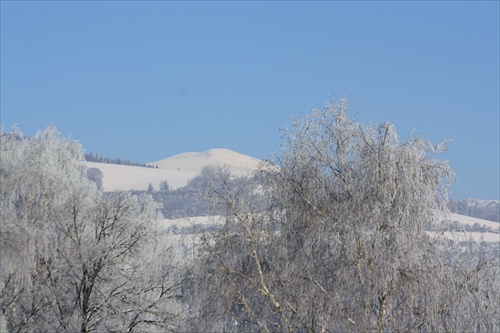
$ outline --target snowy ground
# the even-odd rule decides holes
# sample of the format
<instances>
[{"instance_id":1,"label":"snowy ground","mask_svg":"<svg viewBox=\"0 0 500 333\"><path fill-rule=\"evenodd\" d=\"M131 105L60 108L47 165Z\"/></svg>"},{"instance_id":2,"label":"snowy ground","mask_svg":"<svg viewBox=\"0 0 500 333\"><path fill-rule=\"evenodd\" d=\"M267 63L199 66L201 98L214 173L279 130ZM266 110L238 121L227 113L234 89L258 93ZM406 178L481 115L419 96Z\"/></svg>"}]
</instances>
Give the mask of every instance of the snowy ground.
<instances>
[{"instance_id":1,"label":"snowy ground","mask_svg":"<svg viewBox=\"0 0 500 333\"><path fill-rule=\"evenodd\" d=\"M461 224L472 225L476 224L476 223L482 226L485 226L490 227L494 229L498 229L500 227L500 223L486 220L467 216L459 214L454 213L450 213L450 217L448 219L451 221L457 221Z\"/></svg>"},{"instance_id":2,"label":"snowy ground","mask_svg":"<svg viewBox=\"0 0 500 333\"><path fill-rule=\"evenodd\" d=\"M500 242L500 233L492 233L470 232L446 232L442 235L445 237L452 240L461 242L462 241L472 240L476 242L484 241L489 242ZM478 224L481 226L489 227L498 232L500 229L500 223L476 218L454 213L451 213L447 220L452 221L456 221L462 225L473 225Z\"/></svg>"},{"instance_id":3,"label":"snowy ground","mask_svg":"<svg viewBox=\"0 0 500 333\"><path fill-rule=\"evenodd\" d=\"M171 228L186 229L198 225L203 225L218 224L222 221L220 216L200 216L181 219L165 219L160 222L160 226L168 230L174 230ZM477 242L483 241L488 242L500 242L500 234L496 233L464 232L447 232L443 233L427 232L431 235L442 237L458 242L470 240ZM449 220L456 221L460 224L465 225L471 225L478 223L479 225L491 227L496 231L500 227L500 223L474 218L458 214L451 214ZM177 235L171 235L179 241L189 239L189 242L194 242L194 234L184 234L183 236Z\"/></svg>"},{"instance_id":4,"label":"snowy ground","mask_svg":"<svg viewBox=\"0 0 500 333\"><path fill-rule=\"evenodd\" d=\"M198 175L205 166L212 166L216 165L227 166L232 173L239 176L251 173L261 162L260 160L225 149L212 149L204 152L192 152L179 154L159 161L147 163L148 165L155 166L159 168L151 168L91 162L85 162L88 168L96 168L101 170L103 174L103 186L105 191L125 190L146 190L151 182L153 186L157 191L161 182L166 180L172 190L187 185L188 181Z\"/></svg>"},{"instance_id":5,"label":"snowy ground","mask_svg":"<svg viewBox=\"0 0 500 333\"><path fill-rule=\"evenodd\" d=\"M102 171L103 175L103 187L105 191L109 191L122 190L126 191L131 190L147 190L150 182L157 191L161 182L166 180L171 188L175 189L186 185L188 181L196 176L197 172L193 171L181 170L159 169L134 166L129 166L103 163L85 162L88 168L96 168Z\"/></svg>"}]
</instances>

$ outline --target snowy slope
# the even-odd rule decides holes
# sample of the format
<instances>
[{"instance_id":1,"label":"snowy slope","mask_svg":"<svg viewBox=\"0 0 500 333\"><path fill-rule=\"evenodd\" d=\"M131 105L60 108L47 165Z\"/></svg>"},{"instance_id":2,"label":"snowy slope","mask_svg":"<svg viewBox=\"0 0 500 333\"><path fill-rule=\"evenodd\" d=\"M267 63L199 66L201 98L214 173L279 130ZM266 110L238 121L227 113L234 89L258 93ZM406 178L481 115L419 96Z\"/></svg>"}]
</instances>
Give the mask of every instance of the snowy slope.
<instances>
[{"instance_id":1,"label":"snowy slope","mask_svg":"<svg viewBox=\"0 0 500 333\"><path fill-rule=\"evenodd\" d=\"M192 152L179 154L159 161L148 163L150 165L160 167L158 168L151 168L92 162L85 162L88 168L96 168L102 171L103 175L103 186L105 191L126 190L146 190L151 182L153 186L157 191L161 182L166 180L172 190L187 185L188 181L200 173L204 166L215 165L226 165L233 174L240 176L248 174L257 168L261 161L257 159L226 149L212 149L204 152Z\"/></svg>"},{"instance_id":2,"label":"snowy slope","mask_svg":"<svg viewBox=\"0 0 500 333\"><path fill-rule=\"evenodd\" d=\"M482 226L490 227L494 229L498 229L500 227L500 223L492 221L477 218L463 215L454 213L450 213L450 215L448 219L447 220L460 222L458 223L462 224L467 225L473 225L477 223L478 224Z\"/></svg>"},{"instance_id":3,"label":"snowy slope","mask_svg":"<svg viewBox=\"0 0 500 333\"><path fill-rule=\"evenodd\" d=\"M166 180L172 189L185 186L189 180L195 177L197 173L193 171L185 171L158 169L134 166L89 162L85 162L88 168L96 168L102 171L103 175L103 187L105 191L126 190L147 190L150 182L157 191L161 182Z\"/></svg>"},{"instance_id":4,"label":"snowy slope","mask_svg":"<svg viewBox=\"0 0 500 333\"><path fill-rule=\"evenodd\" d=\"M446 232L442 233L432 232L428 232L429 235L440 238L442 237L459 242L471 240L478 242L483 241L487 242L500 243L500 234L496 233L466 232ZM180 229L187 228L194 225L198 225L218 224L222 221L220 216L202 216L200 217L192 217L180 219L164 219L160 224L164 229L169 229L175 226ZM479 219L457 214L452 214L447 220L456 221L460 224L473 224L477 223L481 225L488 226L498 230L500 223Z\"/></svg>"},{"instance_id":5,"label":"snowy slope","mask_svg":"<svg viewBox=\"0 0 500 333\"><path fill-rule=\"evenodd\" d=\"M204 152L188 152L172 156L162 160L148 163L148 165L157 166L162 169L185 171L191 171L199 173L204 166L208 166L223 165L227 166L232 173L239 176L247 174L255 170L261 162L260 160L241 154L228 149L216 148L218 149L211 149Z\"/></svg>"},{"instance_id":6,"label":"snowy slope","mask_svg":"<svg viewBox=\"0 0 500 333\"><path fill-rule=\"evenodd\" d=\"M500 221L500 201L496 200L467 199L463 199L461 200L450 200L448 204L450 211L456 213L469 216L473 216L481 219L485 219L493 221L498 222Z\"/></svg>"},{"instance_id":7,"label":"snowy slope","mask_svg":"<svg viewBox=\"0 0 500 333\"><path fill-rule=\"evenodd\" d=\"M443 236L448 239L456 241L462 241L473 240L476 242L484 241L489 242L500 242L500 233L482 232L444 232L443 234L432 232L428 232L429 234ZM446 220L451 221L455 221L462 225L473 225L477 223L481 226L489 227L498 232L500 228L500 223L482 219L472 217L454 213L451 213Z\"/></svg>"}]
</instances>

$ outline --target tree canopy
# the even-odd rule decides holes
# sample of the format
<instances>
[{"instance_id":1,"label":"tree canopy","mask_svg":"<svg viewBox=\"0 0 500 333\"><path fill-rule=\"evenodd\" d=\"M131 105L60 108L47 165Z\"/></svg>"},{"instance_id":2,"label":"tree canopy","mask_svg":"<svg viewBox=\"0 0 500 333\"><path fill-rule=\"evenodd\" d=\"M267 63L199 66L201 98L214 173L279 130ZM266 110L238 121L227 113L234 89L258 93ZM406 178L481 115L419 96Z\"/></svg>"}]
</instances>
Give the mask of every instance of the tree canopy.
<instances>
[{"instance_id":1,"label":"tree canopy","mask_svg":"<svg viewBox=\"0 0 500 333\"><path fill-rule=\"evenodd\" d=\"M14 332L56 332L125 331L129 330L173 329L173 320L178 314L179 309L172 305L171 298L175 293L180 279L170 258L168 246L162 240L162 233L155 227L158 219L157 205L150 196L135 196L121 192L103 194L87 176L81 147L77 142L61 138L54 126L29 139L17 130L11 133L1 132L0 197L0 253L2 266L0 277L1 328Z\"/></svg>"},{"instance_id":2,"label":"tree canopy","mask_svg":"<svg viewBox=\"0 0 500 333\"><path fill-rule=\"evenodd\" d=\"M421 137L409 137L406 142L401 142L393 124L365 125L353 121L347 100L340 100L295 121L285 129L281 153L275 160L276 167L263 169L258 176L259 186L249 182L246 190L241 189L218 191L228 208L224 224L215 235L208 235L200 251L198 267L199 303L197 330L218 331L335 332L494 331L499 329L499 313L494 304L499 301L498 281L491 281L492 274L498 273L498 256L493 252L486 254L477 248L471 251L481 258L472 260L430 230L440 230L440 223L447 213L446 203L449 186L454 174L448 164L435 157L446 148L446 141L435 146ZM268 205L258 210L251 203L257 193L262 193Z\"/></svg>"}]
</instances>

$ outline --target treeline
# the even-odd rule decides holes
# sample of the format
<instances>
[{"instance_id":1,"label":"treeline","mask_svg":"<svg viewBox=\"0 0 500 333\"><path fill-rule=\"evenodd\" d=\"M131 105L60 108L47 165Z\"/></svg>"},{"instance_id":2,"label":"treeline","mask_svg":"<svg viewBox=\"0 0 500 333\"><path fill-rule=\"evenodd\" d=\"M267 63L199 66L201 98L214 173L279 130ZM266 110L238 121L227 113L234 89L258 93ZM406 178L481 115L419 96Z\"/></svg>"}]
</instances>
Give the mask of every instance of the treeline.
<instances>
[{"instance_id":1,"label":"treeline","mask_svg":"<svg viewBox=\"0 0 500 333\"><path fill-rule=\"evenodd\" d=\"M488 233L492 233L499 234L500 232L500 223L498 227L494 228L490 226L484 225L480 225L479 223L475 223L471 225L469 224L461 224L456 221L443 221L442 225L446 227L445 229L448 231L461 232L469 232Z\"/></svg>"},{"instance_id":2,"label":"treeline","mask_svg":"<svg viewBox=\"0 0 500 333\"><path fill-rule=\"evenodd\" d=\"M448 207L451 212L473 217L492 221L496 222L500 222L500 202L492 200L490 201L486 201L470 199L466 199L462 200L449 200Z\"/></svg>"},{"instance_id":3,"label":"treeline","mask_svg":"<svg viewBox=\"0 0 500 333\"><path fill-rule=\"evenodd\" d=\"M132 166L136 166L152 168L158 168L158 166L154 166L148 165L145 163L136 162L132 162L129 160L124 160L120 158L116 158L104 157L102 155L90 153L85 153L84 156L85 160L89 162L105 163Z\"/></svg>"}]
</instances>

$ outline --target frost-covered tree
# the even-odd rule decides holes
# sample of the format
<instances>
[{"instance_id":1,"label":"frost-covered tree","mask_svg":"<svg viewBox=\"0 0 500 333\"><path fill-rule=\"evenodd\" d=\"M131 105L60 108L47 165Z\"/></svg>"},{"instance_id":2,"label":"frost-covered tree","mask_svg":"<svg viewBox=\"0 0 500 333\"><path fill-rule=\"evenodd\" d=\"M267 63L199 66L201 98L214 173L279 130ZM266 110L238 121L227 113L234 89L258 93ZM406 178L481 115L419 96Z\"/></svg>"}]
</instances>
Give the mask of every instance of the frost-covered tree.
<instances>
[{"instance_id":1,"label":"frost-covered tree","mask_svg":"<svg viewBox=\"0 0 500 333\"><path fill-rule=\"evenodd\" d=\"M165 181L161 181L159 187L160 191L169 191L170 188L168 183L167 180L163 180Z\"/></svg>"},{"instance_id":2,"label":"frost-covered tree","mask_svg":"<svg viewBox=\"0 0 500 333\"><path fill-rule=\"evenodd\" d=\"M87 171L87 176L89 180L95 183L97 188L102 191L103 189L103 174L101 170L97 168L88 168Z\"/></svg>"},{"instance_id":3,"label":"frost-covered tree","mask_svg":"<svg viewBox=\"0 0 500 333\"><path fill-rule=\"evenodd\" d=\"M446 214L447 193L453 173L448 164L437 159L435 155L446 148L446 142L435 146L420 137L412 137L402 143L392 123L384 123L378 126L363 125L352 120L347 100L340 100L297 120L284 131L283 149L273 168L268 166L259 174L260 184L236 189L228 187L217 192L217 202L224 201L227 208L223 226L215 234L206 234L199 252L197 278L193 284L193 329L204 331L284 331L332 332L499 331L499 311L492 304L499 301L498 282L492 278L498 271L498 255L484 255L482 261L471 262L457 251L449 249L447 242L425 231L440 222ZM257 210L252 203L262 194L268 202L265 208Z\"/></svg>"},{"instance_id":4,"label":"frost-covered tree","mask_svg":"<svg viewBox=\"0 0 500 333\"><path fill-rule=\"evenodd\" d=\"M25 137L19 131L1 132L0 195L0 254L1 258L0 297L3 325L11 332L55 332L126 331L160 329L164 330L173 329L173 319L180 310L172 303L179 277L169 258L169 249L155 225L158 217L156 203L148 196L137 197L126 193L102 194L88 178L81 147L77 142L61 138L53 126L31 138Z\"/></svg>"}]
</instances>

